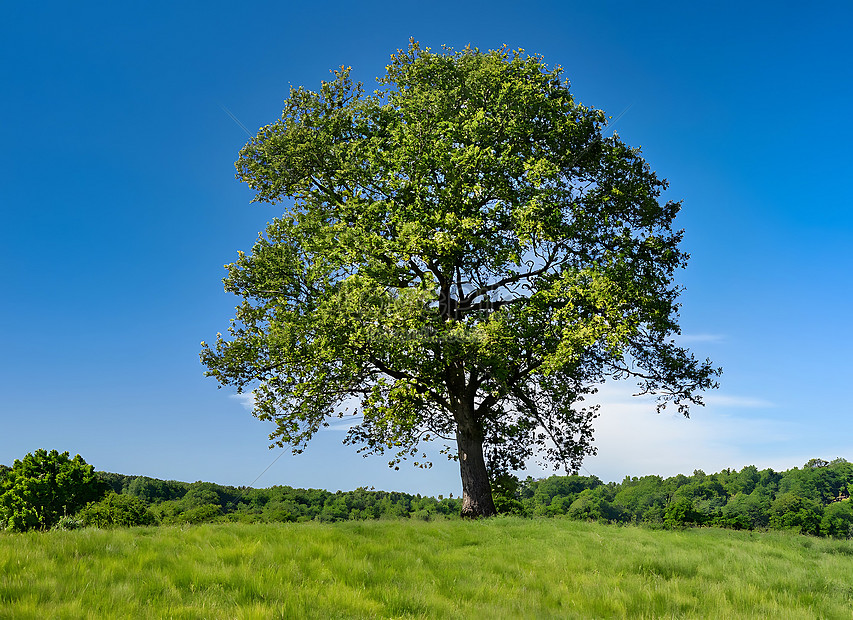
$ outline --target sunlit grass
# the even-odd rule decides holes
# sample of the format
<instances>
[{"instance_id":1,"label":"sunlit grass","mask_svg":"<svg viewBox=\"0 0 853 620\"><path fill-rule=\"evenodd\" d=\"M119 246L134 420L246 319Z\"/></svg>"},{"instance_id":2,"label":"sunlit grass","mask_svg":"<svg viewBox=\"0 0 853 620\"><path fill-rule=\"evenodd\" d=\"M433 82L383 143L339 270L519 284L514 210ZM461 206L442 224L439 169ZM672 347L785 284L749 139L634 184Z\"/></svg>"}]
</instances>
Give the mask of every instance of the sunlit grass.
<instances>
[{"instance_id":1,"label":"sunlit grass","mask_svg":"<svg viewBox=\"0 0 853 620\"><path fill-rule=\"evenodd\" d=\"M451 618L455 617L654 618L668 617L849 618L853 616L853 543L777 533L747 533L713 529L662 531L555 520L498 519L482 522L450 521L382 521L329 524L233 524L0 535L0 618L305 618Z\"/></svg>"}]
</instances>

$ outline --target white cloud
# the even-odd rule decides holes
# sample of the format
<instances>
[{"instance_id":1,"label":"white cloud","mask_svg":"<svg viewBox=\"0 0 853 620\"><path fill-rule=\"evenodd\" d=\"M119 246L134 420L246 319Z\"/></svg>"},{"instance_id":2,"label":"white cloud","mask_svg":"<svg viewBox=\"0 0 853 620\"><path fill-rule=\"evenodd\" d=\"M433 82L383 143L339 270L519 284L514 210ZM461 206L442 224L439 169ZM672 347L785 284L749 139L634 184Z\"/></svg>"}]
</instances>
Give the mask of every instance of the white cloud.
<instances>
[{"instance_id":1,"label":"white cloud","mask_svg":"<svg viewBox=\"0 0 853 620\"><path fill-rule=\"evenodd\" d=\"M329 422L329 426L322 429L328 431L339 431L344 432L349 431L349 429L359 424L363 421L363 416L359 414L355 415L350 414L345 416L342 418L332 418Z\"/></svg>"},{"instance_id":2,"label":"white cloud","mask_svg":"<svg viewBox=\"0 0 853 620\"><path fill-rule=\"evenodd\" d=\"M626 476L691 474L695 468L709 473L728 468L740 469L748 465L780 471L804 464L812 457L831 458L847 453L842 438L829 436L816 425L814 417L786 421L784 407L759 396L739 395L711 392L705 396L706 407L692 407L690 420L669 409L660 414L656 413L654 396L633 396L637 386L627 382L606 382L585 404L600 404L600 417L594 421L594 442L599 455L585 459L581 474L597 476L603 480L619 482ZM362 415L353 415L356 402L344 403L341 409L347 411L343 418L329 418L330 426L322 429L330 439L343 433L362 421ZM563 472L540 468L531 462L521 476L541 477ZM254 406L253 393L230 395L247 410Z\"/></svg>"},{"instance_id":3,"label":"white cloud","mask_svg":"<svg viewBox=\"0 0 853 620\"><path fill-rule=\"evenodd\" d=\"M228 396L233 399L238 401L244 408L250 411L254 409L255 403L255 396L253 392L243 392L245 393L233 394Z\"/></svg>"},{"instance_id":4,"label":"white cloud","mask_svg":"<svg viewBox=\"0 0 853 620\"><path fill-rule=\"evenodd\" d=\"M761 398L737 396L716 393L712 393L704 396L705 405L716 407L739 408L766 408L775 407L774 403Z\"/></svg>"},{"instance_id":5,"label":"white cloud","mask_svg":"<svg viewBox=\"0 0 853 620\"><path fill-rule=\"evenodd\" d=\"M763 398L710 394L706 398L707 407L692 407L689 420L668 409L660 414L656 413L654 398L648 396L634 397L635 387L627 382L610 382L602 386L597 395L588 398L588 402L600 405L600 416L594 423L594 434L598 455L586 459L581 474L594 474L606 481L621 481L625 475L638 476L652 474L671 476L680 473L690 474L694 469L702 469L709 473L730 467L738 469L750 464L785 469L802 463L788 453L803 431L797 424L756 416L750 411L737 411L743 409L769 408L774 405ZM554 472L539 470L528 471L529 475L550 475Z\"/></svg>"}]
</instances>

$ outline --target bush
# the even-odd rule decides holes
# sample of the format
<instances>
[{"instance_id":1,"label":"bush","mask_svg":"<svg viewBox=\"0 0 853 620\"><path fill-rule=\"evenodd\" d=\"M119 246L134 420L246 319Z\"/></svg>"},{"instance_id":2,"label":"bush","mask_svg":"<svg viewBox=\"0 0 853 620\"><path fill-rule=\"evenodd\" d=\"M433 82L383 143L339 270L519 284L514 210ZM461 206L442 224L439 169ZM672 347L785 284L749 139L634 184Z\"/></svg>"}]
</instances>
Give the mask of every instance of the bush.
<instances>
[{"instance_id":1,"label":"bush","mask_svg":"<svg viewBox=\"0 0 853 620\"><path fill-rule=\"evenodd\" d=\"M772 503L770 510L770 527L777 529L790 529L805 534L819 535L822 516L822 507L815 501L790 492L779 495Z\"/></svg>"},{"instance_id":2,"label":"bush","mask_svg":"<svg viewBox=\"0 0 853 620\"><path fill-rule=\"evenodd\" d=\"M753 529L767 526L769 521L769 514L770 502L769 498L759 493L754 492L750 494L740 493L732 497L722 509L721 514L715 522L719 525L736 529Z\"/></svg>"},{"instance_id":3,"label":"bush","mask_svg":"<svg viewBox=\"0 0 853 620\"><path fill-rule=\"evenodd\" d=\"M218 505L208 504L204 504L184 511L171 519L171 523L180 523L195 524L209 522L219 517L223 514L222 510Z\"/></svg>"},{"instance_id":4,"label":"bush","mask_svg":"<svg viewBox=\"0 0 853 620\"><path fill-rule=\"evenodd\" d=\"M703 515L694 508L693 501L685 497L673 500L666 508L664 515L664 524L668 527L682 527L689 524L702 524Z\"/></svg>"},{"instance_id":5,"label":"bush","mask_svg":"<svg viewBox=\"0 0 853 620\"><path fill-rule=\"evenodd\" d=\"M502 496L498 496L493 498L496 510L498 514L522 516L524 515L524 506L519 500Z\"/></svg>"},{"instance_id":6,"label":"bush","mask_svg":"<svg viewBox=\"0 0 853 620\"><path fill-rule=\"evenodd\" d=\"M846 500L833 503L825 508L820 527L821 533L826 536L845 539L853 537L853 505L850 500Z\"/></svg>"},{"instance_id":7,"label":"bush","mask_svg":"<svg viewBox=\"0 0 853 620\"><path fill-rule=\"evenodd\" d=\"M155 523L154 517L149 511L146 504L139 498L110 492L107 496L98 502L92 502L80 511L77 516L83 525L101 528L138 526L145 525L151 525Z\"/></svg>"},{"instance_id":8,"label":"bush","mask_svg":"<svg viewBox=\"0 0 853 620\"><path fill-rule=\"evenodd\" d=\"M569 518L576 520L591 520L611 522L620 522L630 520L630 513L620 506L612 504L594 490L589 489L580 493L574 501L570 505L566 513Z\"/></svg>"},{"instance_id":9,"label":"bush","mask_svg":"<svg viewBox=\"0 0 853 620\"><path fill-rule=\"evenodd\" d=\"M524 511L524 507L518 497L519 481L516 476L509 474L503 474L495 477L491 482L493 501L498 514L506 514L523 515Z\"/></svg>"},{"instance_id":10,"label":"bush","mask_svg":"<svg viewBox=\"0 0 853 620\"><path fill-rule=\"evenodd\" d=\"M78 518L70 516L62 516L59 520L53 529L66 531L75 530L83 527L83 523Z\"/></svg>"}]
</instances>

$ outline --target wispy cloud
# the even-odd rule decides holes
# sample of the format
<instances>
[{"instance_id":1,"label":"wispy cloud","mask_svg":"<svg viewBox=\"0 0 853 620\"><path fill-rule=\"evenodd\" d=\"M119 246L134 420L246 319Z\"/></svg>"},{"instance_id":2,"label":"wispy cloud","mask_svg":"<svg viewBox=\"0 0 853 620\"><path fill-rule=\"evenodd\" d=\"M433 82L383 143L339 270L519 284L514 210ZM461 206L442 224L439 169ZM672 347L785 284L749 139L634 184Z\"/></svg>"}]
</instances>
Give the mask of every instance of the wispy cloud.
<instances>
[{"instance_id":1,"label":"wispy cloud","mask_svg":"<svg viewBox=\"0 0 853 620\"><path fill-rule=\"evenodd\" d=\"M778 471L801 465L814 456L833 458L844 451L815 441L806 423L769 417L778 410L777 404L760 396L736 395L712 392L705 396L706 407L692 407L690 420L669 409L657 415L654 396L632 396L638 390L629 381L605 383L585 404L600 406L600 416L594 423L594 434L598 455L585 460L581 473L595 475L604 480L621 481L626 475L637 476L654 474L666 477L700 468L709 473L731 467L737 469L753 464L761 468L770 467ZM333 417L322 431L332 436L344 433L362 421L353 399L340 407L346 414L341 418ZM525 475L540 477L564 472L541 468L530 461ZM251 392L229 396L250 411L255 403Z\"/></svg>"},{"instance_id":2,"label":"wispy cloud","mask_svg":"<svg viewBox=\"0 0 853 620\"><path fill-rule=\"evenodd\" d=\"M244 393L228 395L233 399L238 401L244 408L250 411L254 409L255 403L255 396L253 392L244 392Z\"/></svg>"},{"instance_id":3,"label":"wispy cloud","mask_svg":"<svg viewBox=\"0 0 853 620\"><path fill-rule=\"evenodd\" d=\"M779 454L788 452L802 434L802 429L795 423L755 416L753 412L741 412L737 409L773 408L773 403L759 397L712 394L706 396L706 407L692 407L690 420L669 409L657 415L653 396L634 397L635 387L628 382L608 382L601 387L598 394L589 398L587 402L600 405L600 416L595 422L594 444L598 449L598 456L586 458L582 473L593 474L605 480L619 481L626 475L636 476L650 474L669 476L702 468L709 473L730 467L739 468L750 464L778 468L786 459L778 458ZM541 470L528 472L532 475L550 475L555 472Z\"/></svg>"},{"instance_id":4,"label":"wispy cloud","mask_svg":"<svg viewBox=\"0 0 853 620\"><path fill-rule=\"evenodd\" d=\"M323 430L345 432L363 422L363 415L351 415L346 415L342 418L335 418L329 421L329 426L324 428Z\"/></svg>"},{"instance_id":5,"label":"wispy cloud","mask_svg":"<svg viewBox=\"0 0 853 620\"><path fill-rule=\"evenodd\" d=\"M768 408L776 406L773 402L761 398L730 395L716 393L712 393L705 396L704 400L707 406L730 408Z\"/></svg>"}]
</instances>

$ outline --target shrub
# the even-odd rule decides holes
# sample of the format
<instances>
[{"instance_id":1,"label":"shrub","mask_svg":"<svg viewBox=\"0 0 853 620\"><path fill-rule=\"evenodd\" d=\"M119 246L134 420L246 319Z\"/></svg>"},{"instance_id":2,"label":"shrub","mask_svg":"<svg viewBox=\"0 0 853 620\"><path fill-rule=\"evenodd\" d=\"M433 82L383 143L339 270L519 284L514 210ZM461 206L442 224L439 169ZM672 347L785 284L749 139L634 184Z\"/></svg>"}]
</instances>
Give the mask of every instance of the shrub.
<instances>
[{"instance_id":1,"label":"shrub","mask_svg":"<svg viewBox=\"0 0 853 620\"><path fill-rule=\"evenodd\" d=\"M701 524L703 515L694 508L693 501L685 497L681 497L672 501L665 509L664 518L664 524L668 527L681 527L690 524Z\"/></svg>"},{"instance_id":2,"label":"shrub","mask_svg":"<svg viewBox=\"0 0 853 620\"><path fill-rule=\"evenodd\" d=\"M83 527L83 523L78 518L70 516L62 516L59 520L53 529L66 531L75 530Z\"/></svg>"},{"instance_id":3,"label":"shrub","mask_svg":"<svg viewBox=\"0 0 853 620\"><path fill-rule=\"evenodd\" d=\"M572 502L567 511L568 517L575 520L591 520L613 522L620 522L630 519L630 513L620 506L612 504L594 490L589 489L578 494L577 498Z\"/></svg>"},{"instance_id":4,"label":"shrub","mask_svg":"<svg viewBox=\"0 0 853 620\"><path fill-rule=\"evenodd\" d=\"M845 539L853 537L853 505L850 500L846 500L833 503L825 508L820 527L821 533L826 536Z\"/></svg>"},{"instance_id":5,"label":"shrub","mask_svg":"<svg viewBox=\"0 0 853 620\"><path fill-rule=\"evenodd\" d=\"M715 522L719 525L736 529L753 529L767 526L769 521L769 514L770 502L769 498L759 493L754 492L750 494L739 493L731 498L727 504L722 508L721 514Z\"/></svg>"},{"instance_id":6,"label":"shrub","mask_svg":"<svg viewBox=\"0 0 853 620\"><path fill-rule=\"evenodd\" d=\"M779 495L772 503L770 510L770 527L778 529L789 529L805 534L819 535L822 516L822 507L815 501L790 492Z\"/></svg>"},{"instance_id":7,"label":"shrub","mask_svg":"<svg viewBox=\"0 0 853 620\"><path fill-rule=\"evenodd\" d=\"M151 525L155 523L154 517L149 511L146 504L139 498L111 492L100 501L90 503L78 513L77 517L83 525L92 526L100 528L119 527L127 527L145 525Z\"/></svg>"},{"instance_id":8,"label":"shrub","mask_svg":"<svg viewBox=\"0 0 853 620\"><path fill-rule=\"evenodd\" d=\"M183 523L194 524L212 521L223 514L222 510L218 505L208 504L204 504L184 511L171 519L171 523Z\"/></svg>"}]
</instances>

